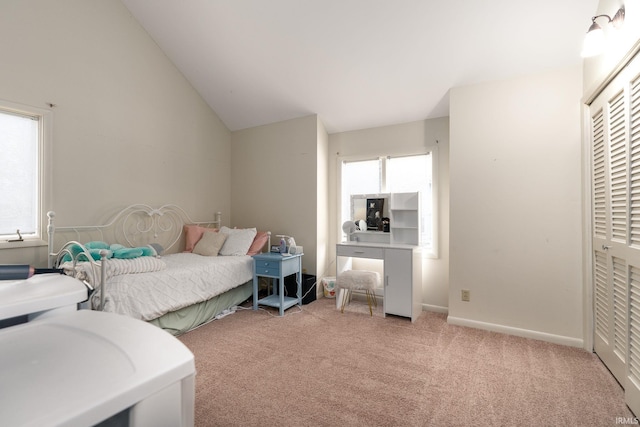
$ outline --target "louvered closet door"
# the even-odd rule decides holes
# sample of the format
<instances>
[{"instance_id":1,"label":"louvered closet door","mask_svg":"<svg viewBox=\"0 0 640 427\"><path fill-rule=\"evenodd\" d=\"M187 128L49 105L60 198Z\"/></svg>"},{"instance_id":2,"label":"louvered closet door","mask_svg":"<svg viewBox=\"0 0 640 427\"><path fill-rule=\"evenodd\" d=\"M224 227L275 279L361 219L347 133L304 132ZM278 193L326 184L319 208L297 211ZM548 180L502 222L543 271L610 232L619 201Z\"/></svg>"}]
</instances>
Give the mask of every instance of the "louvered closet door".
<instances>
[{"instance_id":1,"label":"louvered closet door","mask_svg":"<svg viewBox=\"0 0 640 427\"><path fill-rule=\"evenodd\" d=\"M626 402L636 414L640 414L640 58L635 58L590 105L592 162L592 222L594 305L594 343L595 351L625 389Z\"/></svg>"}]
</instances>

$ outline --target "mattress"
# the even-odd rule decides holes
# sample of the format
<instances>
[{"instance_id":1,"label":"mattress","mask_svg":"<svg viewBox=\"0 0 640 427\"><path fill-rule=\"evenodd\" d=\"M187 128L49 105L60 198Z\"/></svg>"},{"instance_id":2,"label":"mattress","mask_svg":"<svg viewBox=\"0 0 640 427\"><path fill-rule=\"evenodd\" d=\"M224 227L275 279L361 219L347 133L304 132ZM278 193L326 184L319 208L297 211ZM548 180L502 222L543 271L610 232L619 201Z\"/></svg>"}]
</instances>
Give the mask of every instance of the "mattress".
<instances>
[{"instance_id":1,"label":"mattress","mask_svg":"<svg viewBox=\"0 0 640 427\"><path fill-rule=\"evenodd\" d=\"M253 278L253 259L249 256L225 256L207 257L189 253L178 253L161 257L167 267L163 270L144 273L117 275L109 278L106 285L104 301L104 311L113 312L148 321L158 318L168 313L175 312L189 306L209 300L247 282ZM93 305L98 307L100 296L97 291L92 297Z\"/></svg>"}]
</instances>

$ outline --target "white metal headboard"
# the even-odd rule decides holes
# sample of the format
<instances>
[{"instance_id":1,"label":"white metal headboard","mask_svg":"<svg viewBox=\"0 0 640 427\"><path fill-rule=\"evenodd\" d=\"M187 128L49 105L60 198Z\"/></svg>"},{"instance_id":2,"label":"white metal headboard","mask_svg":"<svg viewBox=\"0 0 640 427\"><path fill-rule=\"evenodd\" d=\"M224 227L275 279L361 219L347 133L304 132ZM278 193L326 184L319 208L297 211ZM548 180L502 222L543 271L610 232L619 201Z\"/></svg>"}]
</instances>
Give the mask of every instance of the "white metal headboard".
<instances>
[{"instance_id":1,"label":"white metal headboard","mask_svg":"<svg viewBox=\"0 0 640 427\"><path fill-rule=\"evenodd\" d=\"M160 243L166 251L174 247L181 238L183 233L183 226L189 224L213 226L219 228L221 224L221 212L216 212L214 220L197 222L192 220L186 212L177 205L169 204L156 208L143 204L133 204L116 213L106 224L97 225L69 226L58 227L54 224L55 212L51 211L47 213L48 219L48 244L49 264L51 265L56 254L54 245L56 233L70 233L74 236L66 241L75 240L83 243L92 240L101 240L110 243L119 243L129 247L143 246L152 243Z\"/></svg>"}]
</instances>

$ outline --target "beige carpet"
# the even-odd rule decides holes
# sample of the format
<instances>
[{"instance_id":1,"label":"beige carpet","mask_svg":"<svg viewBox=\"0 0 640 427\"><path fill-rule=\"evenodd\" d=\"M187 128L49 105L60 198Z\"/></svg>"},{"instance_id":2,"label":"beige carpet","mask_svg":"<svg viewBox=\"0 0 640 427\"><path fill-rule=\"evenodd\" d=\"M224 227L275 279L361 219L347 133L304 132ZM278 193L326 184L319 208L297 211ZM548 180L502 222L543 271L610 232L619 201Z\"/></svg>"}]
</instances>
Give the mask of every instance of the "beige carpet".
<instances>
[{"instance_id":1,"label":"beige carpet","mask_svg":"<svg viewBox=\"0 0 640 427\"><path fill-rule=\"evenodd\" d=\"M403 318L381 316L380 310L371 318L365 304L354 304L344 315L335 309L335 301L323 298L301 308L293 307L281 319L275 310L242 310L179 337L196 355L196 426L615 426L617 417L634 418L624 403L623 390L595 355L579 349L447 324L444 315L424 312L415 324Z\"/></svg>"}]
</instances>

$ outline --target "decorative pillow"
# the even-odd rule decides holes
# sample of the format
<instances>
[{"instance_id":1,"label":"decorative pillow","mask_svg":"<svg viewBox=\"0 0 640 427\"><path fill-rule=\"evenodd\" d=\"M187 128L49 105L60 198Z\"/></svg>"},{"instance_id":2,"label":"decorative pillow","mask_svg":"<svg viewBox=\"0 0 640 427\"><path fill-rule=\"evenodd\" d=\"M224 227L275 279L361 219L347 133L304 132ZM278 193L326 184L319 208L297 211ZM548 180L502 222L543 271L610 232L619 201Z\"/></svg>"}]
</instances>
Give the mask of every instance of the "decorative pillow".
<instances>
[{"instance_id":1,"label":"decorative pillow","mask_svg":"<svg viewBox=\"0 0 640 427\"><path fill-rule=\"evenodd\" d=\"M84 248L83 246L79 244L74 243L66 248L70 253L64 253L62 260L64 262L68 262L73 259L77 259L79 261L88 261L86 256L83 254Z\"/></svg>"},{"instance_id":2,"label":"decorative pillow","mask_svg":"<svg viewBox=\"0 0 640 427\"><path fill-rule=\"evenodd\" d=\"M67 248L72 254L66 253L61 260L64 262L68 262L74 259L80 262L88 261L85 251L89 253L91 257L94 261L101 261L101 251L106 251L106 258L129 259L145 256L150 256L155 257L159 256L163 249L161 245L153 243L144 247L128 248L120 244L108 244L104 242L96 241L89 242L84 245L76 244L72 244Z\"/></svg>"},{"instance_id":3,"label":"decorative pillow","mask_svg":"<svg viewBox=\"0 0 640 427\"><path fill-rule=\"evenodd\" d=\"M106 250L106 258L109 259L113 257L113 253L111 250L102 248L100 249L89 249L89 253L90 253L94 261L99 261L102 259L101 254L102 250Z\"/></svg>"},{"instance_id":4,"label":"decorative pillow","mask_svg":"<svg viewBox=\"0 0 640 427\"><path fill-rule=\"evenodd\" d=\"M218 231L218 229L199 226L197 225L184 225L183 229L185 234L185 252L192 252L195 246L201 238L205 231Z\"/></svg>"},{"instance_id":5,"label":"decorative pillow","mask_svg":"<svg viewBox=\"0 0 640 427\"><path fill-rule=\"evenodd\" d=\"M227 239L227 235L220 232L204 232L201 238L195 246L193 250L193 254L198 254L204 256L217 256L221 248Z\"/></svg>"},{"instance_id":6,"label":"decorative pillow","mask_svg":"<svg viewBox=\"0 0 640 427\"><path fill-rule=\"evenodd\" d=\"M142 250L142 252L141 256L145 257L146 256L156 257L158 255L157 254L154 248L149 245L145 246L142 246L138 248Z\"/></svg>"},{"instance_id":7,"label":"decorative pillow","mask_svg":"<svg viewBox=\"0 0 640 427\"><path fill-rule=\"evenodd\" d=\"M141 257L143 253L143 248L121 248L113 251L113 257L117 259L129 259L134 258Z\"/></svg>"},{"instance_id":8,"label":"decorative pillow","mask_svg":"<svg viewBox=\"0 0 640 427\"><path fill-rule=\"evenodd\" d=\"M257 232L256 228L238 229L231 229L223 225L219 232L228 236L219 252L219 255L246 255L256 236Z\"/></svg>"},{"instance_id":9,"label":"decorative pillow","mask_svg":"<svg viewBox=\"0 0 640 427\"><path fill-rule=\"evenodd\" d=\"M246 255L254 255L258 254L267 242L269 237L267 232L262 231L258 231Z\"/></svg>"},{"instance_id":10,"label":"decorative pillow","mask_svg":"<svg viewBox=\"0 0 640 427\"><path fill-rule=\"evenodd\" d=\"M87 249L91 250L92 249L110 249L110 245L108 243L101 241L93 241L89 242L84 245Z\"/></svg>"},{"instance_id":11,"label":"decorative pillow","mask_svg":"<svg viewBox=\"0 0 640 427\"><path fill-rule=\"evenodd\" d=\"M162 246L156 243L153 243L146 246L140 248L144 251L143 252L142 256L146 256L159 257L163 251L164 249Z\"/></svg>"}]
</instances>

